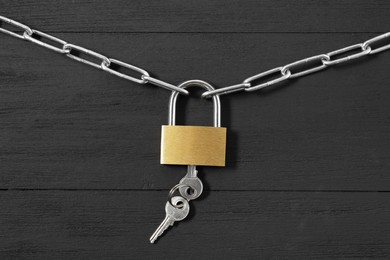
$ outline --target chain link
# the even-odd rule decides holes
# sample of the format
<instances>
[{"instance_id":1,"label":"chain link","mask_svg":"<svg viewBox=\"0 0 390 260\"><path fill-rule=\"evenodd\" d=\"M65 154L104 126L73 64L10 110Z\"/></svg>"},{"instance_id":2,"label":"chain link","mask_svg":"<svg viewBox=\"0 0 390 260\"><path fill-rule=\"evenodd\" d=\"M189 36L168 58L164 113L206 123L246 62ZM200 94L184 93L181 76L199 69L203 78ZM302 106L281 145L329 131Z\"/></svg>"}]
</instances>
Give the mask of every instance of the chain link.
<instances>
[{"instance_id":1,"label":"chain link","mask_svg":"<svg viewBox=\"0 0 390 260\"><path fill-rule=\"evenodd\" d=\"M62 54L66 54L70 52L69 51L64 49L64 47L67 43L64 41L58 38L36 30L31 29L32 33L30 35L26 30L23 34L24 39L25 39L41 46L49 49ZM38 39L33 37L33 35L37 35L41 38L45 38L53 42L55 42L61 44L62 46L63 47L59 48L53 45L48 44Z\"/></svg>"},{"instance_id":2,"label":"chain link","mask_svg":"<svg viewBox=\"0 0 390 260\"><path fill-rule=\"evenodd\" d=\"M99 69L102 69L103 64L105 64L105 66L109 66L110 65L110 61L107 57L103 55L93 51L77 45L66 43L63 47L63 49L67 57ZM98 64L88 60L75 55L71 53L73 51L71 50L75 50L78 52L83 53L91 57L101 60L101 63Z\"/></svg>"},{"instance_id":3,"label":"chain link","mask_svg":"<svg viewBox=\"0 0 390 260\"><path fill-rule=\"evenodd\" d=\"M346 47L330 52L326 54L329 58L329 59L324 61L323 63L327 66L335 65L361 57L366 56L371 50L370 46L366 48L361 44L357 44ZM360 52L341 58L333 60L331 60L332 56L340 55L344 53L346 53L359 48Z\"/></svg>"},{"instance_id":4,"label":"chain link","mask_svg":"<svg viewBox=\"0 0 390 260\"><path fill-rule=\"evenodd\" d=\"M390 37L390 32L383 34L376 37L370 39L365 42L364 42L362 47L365 49L370 48L370 45L376 43L377 43L387 38L388 37ZM375 48L377 49L372 49L371 47L371 50L369 54L375 54L386 50L390 48L390 44L388 44L380 47Z\"/></svg>"},{"instance_id":5,"label":"chain link","mask_svg":"<svg viewBox=\"0 0 390 260\"><path fill-rule=\"evenodd\" d=\"M390 32L389 32L370 39L364 42L339 49L331 52L310 57L293 62L283 66L268 70L245 79L242 83L234 86L242 86L238 88L234 91L253 91L268 87L286 80L295 78L307 75L327 68L327 67L342 63L368 55L378 53L390 49L390 43L384 43L379 47L373 47L374 44L379 44L385 39L390 37ZM222 95L230 93L231 86L228 86L211 91L207 91L202 94L202 98L209 98L215 95ZM292 69L302 66L302 65L314 63L316 61L322 62L321 64L298 72L291 72ZM274 79L269 80L253 86L251 85L255 81L257 82L265 77L279 72L280 76ZM359 50L359 52L344 57L333 59L336 56L344 54L355 50Z\"/></svg>"},{"instance_id":6,"label":"chain link","mask_svg":"<svg viewBox=\"0 0 390 260\"><path fill-rule=\"evenodd\" d=\"M110 64L115 64L128 69L131 70L135 71L139 73L143 76L149 76L148 72L142 69L137 67L118 60L113 59L109 58L107 63L103 61L101 64L101 68L106 71L119 77L121 77L139 84L145 84L146 82L142 77L139 79L136 78L117 71L110 68Z\"/></svg>"},{"instance_id":7,"label":"chain link","mask_svg":"<svg viewBox=\"0 0 390 260\"><path fill-rule=\"evenodd\" d=\"M140 84L144 84L149 83L169 90L178 92L185 95L189 95L188 91L171 84L158 79L152 78L147 71L131 64L107 57L104 55L78 45L68 43L61 39L45 33L32 29L28 26L21 23L2 16L0 16L0 32L10 35L17 38L31 42L43 47L65 55L70 58L98 69L100 69L116 76ZM139 79L118 71L110 67L111 63L118 66L140 74ZM23 30L22 35L1 27L3 22L15 27L15 28ZM82 53L91 58L96 59L101 63L97 63L74 54L72 51L75 52ZM60 47L42 41L43 38L53 43L59 44ZM38 36L39 38L33 37Z\"/></svg>"},{"instance_id":8,"label":"chain link","mask_svg":"<svg viewBox=\"0 0 390 260\"><path fill-rule=\"evenodd\" d=\"M368 55L375 54L390 49L390 43L382 43L386 38L390 38L390 32L369 39L363 43L356 44L323 54L317 55L296 61L280 67L274 68L247 78L241 83L213 90L207 91L202 94L202 98L209 98L215 95L223 95L245 90L249 92L268 87L286 80L303 76L325 69L330 66L336 65L342 63ZM2 16L0 16L0 32L7 34L20 39L26 40L46 48L65 55L70 58L83 63L102 70L114 75L139 84L144 84L149 83L172 91L176 91L185 95L189 95L188 91L184 89L150 76L147 71L131 64L107 57L99 53L77 45L68 43L63 40L48 34L32 29L28 26L21 23ZM139 78L120 72L110 67L113 64L140 74ZM96 63L71 53L73 50L82 53L100 61L100 63ZM23 33L19 34L1 27L2 23L6 23L18 29L22 29ZM279 77L255 85L251 85L256 81L257 82L272 74L279 74ZM301 71L293 72L291 71L305 65L314 63L321 62L321 65L314 65ZM334 57L359 49L359 52L343 57L334 59ZM60 47L44 42L40 39L45 39L62 46ZM375 47L372 45L381 45ZM35 34L39 38L34 37Z\"/></svg>"},{"instance_id":9,"label":"chain link","mask_svg":"<svg viewBox=\"0 0 390 260\"><path fill-rule=\"evenodd\" d=\"M0 22L2 23L4 22L9 24L19 29L21 29L23 30L23 34L18 34L14 32L0 27L0 32L7 34L20 39L25 39L24 37L24 33L29 34L27 35L32 35L33 33L32 29L28 26L16 21L10 19L2 16L0 16Z\"/></svg>"},{"instance_id":10,"label":"chain link","mask_svg":"<svg viewBox=\"0 0 390 260\"><path fill-rule=\"evenodd\" d=\"M251 86L250 83L244 82L239 84L238 84L222 88L214 89L216 90L207 91L202 94L202 98L208 98L213 96L214 95L223 95L240 91Z\"/></svg>"},{"instance_id":11,"label":"chain link","mask_svg":"<svg viewBox=\"0 0 390 260\"><path fill-rule=\"evenodd\" d=\"M293 62L284 66L281 71L283 75L287 73L286 72L290 71L289 79L290 78L296 78L322 70L326 68L326 64L325 66L324 62L325 61L331 60L330 59L328 55L320 54L322 55L318 55L303 59ZM317 60L321 61L321 65L308 69L298 72L293 73L291 72L291 68L298 67L311 62L315 61Z\"/></svg>"},{"instance_id":12,"label":"chain link","mask_svg":"<svg viewBox=\"0 0 390 260\"><path fill-rule=\"evenodd\" d=\"M152 77L147 74L143 74L141 77L144 82L147 83L153 84L155 85L169 90L176 91L180 92L185 89L179 87L166 82L160 80L156 78ZM186 92L181 93L184 94L188 95L189 93L186 89Z\"/></svg>"},{"instance_id":13,"label":"chain link","mask_svg":"<svg viewBox=\"0 0 390 260\"><path fill-rule=\"evenodd\" d=\"M285 80L289 78L291 75L291 71L287 70L283 72L283 67L278 67L258 74L250 77L246 79L242 82L247 83L250 85L244 90L249 91L254 91L262 88L267 87ZM251 86L251 83L256 80L258 80L266 76L271 75L278 72L282 75L280 77L255 86Z\"/></svg>"}]
</instances>

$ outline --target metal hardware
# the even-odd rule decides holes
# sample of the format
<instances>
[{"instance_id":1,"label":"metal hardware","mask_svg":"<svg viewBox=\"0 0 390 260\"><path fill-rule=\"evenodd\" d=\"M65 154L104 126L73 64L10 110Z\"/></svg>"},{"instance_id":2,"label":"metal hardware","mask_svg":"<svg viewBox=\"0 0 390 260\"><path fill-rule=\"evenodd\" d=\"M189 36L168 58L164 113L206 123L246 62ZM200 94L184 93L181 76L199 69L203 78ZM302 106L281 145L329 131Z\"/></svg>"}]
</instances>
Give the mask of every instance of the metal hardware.
<instances>
[{"instance_id":1,"label":"metal hardware","mask_svg":"<svg viewBox=\"0 0 390 260\"><path fill-rule=\"evenodd\" d=\"M388 37L390 37L390 33L386 33L381 35L380 35L369 40L363 43L363 48L366 49L369 47L371 47L371 50L369 54L376 54L376 53L384 51L390 48L390 44L385 45L381 47L377 47L376 49L372 49L371 44L378 42Z\"/></svg>"},{"instance_id":2,"label":"metal hardware","mask_svg":"<svg viewBox=\"0 0 390 260\"><path fill-rule=\"evenodd\" d=\"M142 75L142 79L146 80L145 81L145 82L158 86L172 91L176 91L180 93L185 95L189 95L189 93L186 89L180 88L176 86L158 79L152 77L148 75Z\"/></svg>"},{"instance_id":3,"label":"metal hardware","mask_svg":"<svg viewBox=\"0 0 390 260\"><path fill-rule=\"evenodd\" d=\"M25 39L23 35L25 33L29 34L29 35L33 34L33 33L32 29L28 26L21 23L5 17L1 16L0 17L0 21L3 22L7 23L17 28L23 29L23 33L22 34L18 34L9 30L5 29L0 27L0 32L13 36L20 39Z\"/></svg>"},{"instance_id":4,"label":"metal hardware","mask_svg":"<svg viewBox=\"0 0 390 260\"><path fill-rule=\"evenodd\" d=\"M180 183L178 184L177 184L173 187L171 189L168 194L168 200L167 200L171 206L175 207L179 207L177 205L173 205L172 203L172 199L174 194L178 189L183 188L192 188L189 185Z\"/></svg>"},{"instance_id":5,"label":"metal hardware","mask_svg":"<svg viewBox=\"0 0 390 260\"><path fill-rule=\"evenodd\" d=\"M338 64L351 60L364 56L370 53L371 49L368 45L366 48L363 44L356 44L350 46L333 51L326 54L329 58L328 60L323 60L323 64L327 66ZM332 57L333 56L348 52L355 49L361 49L362 51L355 54L349 55L349 56L333 60L331 59Z\"/></svg>"},{"instance_id":6,"label":"metal hardware","mask_svg":"<svg viewBox=\"0 0 390 260\"><path fill-rule=\"evenodd\" d=\"M214 113L213 127L207 126L190 126L176 125L176 107L178 92L172 92L169 104L169 110L168 125L163 125L161 135L161 164L209 166L225 166L226 140L226 128L221 127L221 113L220 100L218 95L213 96ZM190 80L179 85L179 87L184 88L195 86L201 87L207 90L213 90L212 85L200 80Z\"/></svg>"},{"instance_id":7,"label":"metal hardware","mask_svg":"<svg viewBox=\"0 0 390 260\"><path fill-rule=\"evenodd\" d=\"M286 65L282 68L281 73L285 76L286 72L290 71L290 75L289 78L294 78L299 77L322 70L326 68L326 64L324 64L324 61L328 61L330 59L328 55L320 54L322 55L318 55L303 59L294 62ZM317 66L313 68L307 69L303 71L292 74L291 72L291 68L314 61L319 60L323 63L319 66Z\"/></svg>"},{"instance_id":8,"label":"metal hardware","mask_svg":"<svg viewBox=\"0 0 390 260\"><path fill-rule=\"evenodd\" d=\"M119 77L135 82L139 84L144 84L147 82L144 78L144 76L149 76L148 72L138 67L115 59L109 58L108 63L104 62L101 64L101 68L106 71ZM115 64L120 65L120 66L137 72L141 74L141 78L139 79L114 70L109 67L110 64Z\"/></svg>"},{"instance_id":9,"label":"metal hardware","mask_svg":"<svg viewBox=\"0 0 390 260\"><path fill-rule=\"evenodd\" d=\"M68 43L61 39L37 30L32 29L28 26L21 23L2 16L0 16L0 31L11 36L34 43L38 45L65 55L70 58L83 63L102 70L121 78L140 84L144 84L149 83L172 91L176 91L187 96L189 92L174 85L152 77L150 77L149 73L145 70L136 66L114 59L107 57L104 55L83 47L73 44ZM140 73L140 78L136 78L131 76L109 68L111 63L115 64L133 71ZM96 63L78 56L71 54L71 50L75 50L102 61L100 63ZM23 30L22 34L19 34L1 27L1 23L7 23L15 27ZM34 34L40 37L62 45L62 47L58 47L49 43L44 42L40 39L34 38Z\"/></svg>"},{"instance_id":10,"label":"metal hardware","mask_svg":"<svg viewBox=\"0 0 390 260\"><path fill-rule=\"evenodd\" d=\"M317 71L325 69L329 66L338 64L365 56L369 54L375 54L390 49L390 44L386 44L380 47L372 49L372 44L376 43L386 38L390 37L390 32L369 39L363 43L356 44L327 53L314 56L293 62L286 65L269 70L255 75L248 78L243 81L243 84L247 83L251 84L253 81L258 80L268 75L275 73L280 72L281 76L275 79L253 86L238 87L235 91L229 91L231 86L219 88L214 90L203 93L202 97L208 98L214 95L223 95L238 91L244 90L249 92L261 89L281 82L291 78L294 78L310 74ZM322 65L292 74L290 70L291 68L309 62L316 60L322 61ZM355 49L361 49L360 52L338 59L332 60L333 56L345 53Z\"/></svg>"},{"instance_id":11,"label":"metal hardware","mask_svg":"<svg viewBox=\"0 0 390 260\"><path fill-rule=\"evenodd\" d=\"M243 82L245 83L242 83L226 87L213 90L210 90L205 92L200 96L203 98L209 98L213 96L214 95L223 95L240 91L245 89L251 86L250 83Z\"/></svg>"},{"instance_id":12,"label":"metal hardware","mask_svg":"<svg viewBox=\"0 0 390 260\"><path fill-rule=\"evenodd\" d=\"M115 60L98 53L76 45L70 44L58 38L42 32L32 29L26 25L3 16L0 16L0 32L7 34L20 39L27 40L41 46L63 54L73 59L103 70L122 78L141 84L149 83L181 94L188 95L188 91L180 88L174 85L149 76L147 71L133 65ZM367 40L363 43L356 44L333 51L326 54L321 54L293 62L286 65L263 72L247 78L242 83L212 90L208 90L202 94L202 98L208 98L233 93L244 90L249 92L261 89L281 82L290 78L294 78L306 75L324 69L329 66L338 64L365 56L369 54L375 54L390 49L390 44L384 44L384 45L373 49L372 45L381 41L386 38L390 37L390 32L385 33ZM124 74L109 68L111 62L121 66L140 73L141 75L140 79ZM290 70L293 66L298 66L305 63L317 60L321 61L322 65L292 74ZM85 59L70 54L71 49L77 50L98 59L102 60L101 64L94 63ZM254 81L276 72L280 72L281 76L275 79L253 86L250 84ZM39 36L61 44L62 49L33 38L33 33ZM23 34L19 34L1 27L1 22L6 23L23 30ZM339 55L355 49L361 49L360 52L345 57L332 60L333 56Z\"/></svg>"},{"instance_id":13,"label":"metal hardware","mask_svg":"<svg viewBox=\"0 0 390 260\"><path fill-rule=\"evenodd\" d=\"M172 198L172 202L171 204L170 200L166 203L165 210L166 215L164 219L152 235L149 240L152 244L171 226L176 222L184 219L188 216L190 208L189 202L182 197L178 196L176 196Z\"/></svg>"},{"instance_id":14,"label":"metal hardware","mask_svg":"<svg viewBox=\"0 0 390 260\"><path fill-rule=\"evenodd\" d=\"M107 66L111 65L110 64L110 60L107 57L103 55L93 51L77 45L71 44L66 44L63 46L63 50L67 52L66 56L70 58L80 62L91 66L100 69L102 69L103 64ZM98 64L72 54L71 53L72 50L75 50L101 60L101 63Z\"/></svg>"},{"instance_id":15,"label":"metal hardware","mask_svg":"<svg viewBox=\"0 0 390 260\"><path fill-rule=\"evenodd\" d=\"M249 83L250 85L252 81L260 79L265 76L270 75L279 71L282 76L280 77L255 86L249 87L244 90L249 91L254 91L262 88L267 87L285 80L289 78L291 74L291 71L287 70L288 71L283 71L283 67L279 67L261 73L248 78L244 80L244 83Z\"/></svg>"},{"instance_id":16,"label":"metal hardware","mask_svg":"<svg viewBox=\"0 0 390 260\"><path fill-rule=\"evenodd\" d=\"M171 95L169 105L169 115L168 124L172 126L176 124L176 106L178 95L180 93L174 92ZM220 99L218 95L214 95L213 98L213 104L214 108L213 113L213 119L214 117L213 126L216 127L221 127L221 108ZM200 80L191 80L184 82L179 85L179 88L185 88L189 87L194 86L202 87L208 91L213 91L214 89L211 85L204 81Z\"/></svg>"},{"instance_id":17,"label":"metal hardware","mask_svg":"<svg viewBox=\"0 0 390 260\"><path fill-rule=\"evenodd\" d=\"M71 51L63 48L68 43L58 38L42 32L35 30L32 29L32 34L26 33L25 31L23 35L25 39L36 44L54 51L63 54L67 54ZM43 38L49 39L50 40L54 42L60 43L62 46L63 47L59 48L53 45L51 45L35 38L32 36L35 34Z\"/></svg>"},{"instance_id":18,"label":"metal hardware","mask_svg":"<svg viewBox=\"0 0 390 260\"><path fill-rule=\"evenodd\" d=\"M179 189L180 195L189 201L197 198L202 194L203 190L203 184L201 180L198 176L198 172L195 165L188 165L186 175L181 179L179 183L182 184L188 185L190 187L180 187Z\"/></svg>"}]
</instances>

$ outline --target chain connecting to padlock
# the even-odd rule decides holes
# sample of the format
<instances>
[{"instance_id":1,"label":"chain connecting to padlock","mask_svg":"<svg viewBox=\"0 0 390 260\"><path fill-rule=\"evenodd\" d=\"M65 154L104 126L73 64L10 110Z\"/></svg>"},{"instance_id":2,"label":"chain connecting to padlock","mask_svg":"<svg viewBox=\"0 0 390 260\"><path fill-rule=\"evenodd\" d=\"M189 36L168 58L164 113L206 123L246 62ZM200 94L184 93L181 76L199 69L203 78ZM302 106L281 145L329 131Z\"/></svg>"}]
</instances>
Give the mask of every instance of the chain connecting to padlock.
<instances>
[{"instance_id":1,"label":"chain connecting to padlock","mask_svg":"<svg viewBox=\"0 0 390 260\"><path fill-rule=\"evenodd\" d=\"M61 39L46 33L33 29L26 25L0 15L0 32L10 35L17 38L31 42L43 47L64 55L72 59L93 67L107 72L121 78L140 84L144 84L149 83L166 89L172 91L176 91L181 94L188 95L188 91L180 88L172 84L153 77L145 70L141 68L125 62L116 59L110 58L102 54L80 46L78 45L68 43ZM22 31L20 34L2 27L2 23L6 23ZM127 69L133 73L138 73L139 77L132 76L118 71L121 68ZM82 53L90 58L100 61L98 62L94 62L89 59L86 59L75 55L74 52ZM111 65L114 65L118 69L113 69ZM48 43L48 41L49 41L55 44Z\"/></svg>"},{"instance_id":2,"label":"chain connecting to padlock","mask_svg":"<svg viewBox=\"0 0 390 260\"><path fill-rule=\"evenodd\" d=\"M163 125L161 132L161 164L180 165L187 165L187 173L180 181L178 185L183 185L178 188L181 195L188 200L192 200L198 198L201 194L203 190L203 186L202 182L197 175L198 173L196 166L225 166L226 144L226 128L221 127L221 106L219 96L213 96L213 103L214 107L213 112L213 126L198 126L176 125L176 105L179 92L172 92L169 103L168 125ZM190 80L179 85L179 87L185 89L191 87L200 87L208 91L215 90L210 84L200 80ZM170 190L175 189L176 186Z\"/></svg>"},{"instance_id":3,"label":"chain connecting to padlock","mask_svg":"<svg viewBox=\"0 0 390 260\"><path fill-rule=\"evenodd\" d=\"M322 70L328 67L371 54L375 54L390 49L390 43L384 43L383 39L390 38L390 33L386 33L370 39L362 43L353 45L324 54L317 55L303 59L275 68L266 71L247 78L242 83L226 87L215 89L209 84L200 80L192 80L184 82L177 86L152 77L147 71L134 65L110 58L104 55L86 48L70 43L48 34L32 29L28 26L0 15L0 31L20 39L26 40L64 55L72 59L110 73L114 75L139 84L149 83L172 91L169 106L169 116L168 125L163 125L161 132L161 164L187 165L187 174L170 190L165 208L166 216L163 221L150 238L151 244L170 226L176 221L180 221L186 218L189 213L190 206L189 201L197 198L202 194L203 188L202 182L197 175L198 173L196 166L225 166L226 144L226 128L221 127L221 114L220 95L223 95L240 91L252 91L259 90L286 80L303 76ZM179 94L189 95L186 88L195 86L207 90L202 94L203 98L212 98L214 106L214 121L212 127L202 126L190 126L176 125L176 102ZM2 27L5 22L23 31L20 34ZM112 67L123 68L139 74L138 77L120 72ZM267 78L276 74L276 78L263 82ZM88 60L75 53L81 53L89 57ZM355 50L359 52L349 55L348 53ZM178 189L180 196L173 196ZM94 63L90 58L100 61ZM49 44L48 40L56 45ZM336 58L343 55L346 57ZM305 69L300 68L306 65Z\"/></svg>"},{"instance_id":4,"label":"chain connecting to padlock","mask_svg":"<svg viewBox=\"0 0 390 260\"><path fill-rule=\"evenodd\" d=\"M378 53L386 50L390 48L390 43L384 43L384 40L390 36L390 32L389 32L370 39L362 43L356 44L329 52L325 54L321 54L298 60L283 66L277 67L255 75L245 79L242 83L213 90L204 92L202 95L203 98L209 98L215 95L224 95L241 91L246 91L250 92L262 89L287 80L300 77L319 71L323 70L331 66L339 64L369 55ZM264 82L260 82L271 75L276 75L276 78ZM357 52L353 54L338 58L334 58L350 52L357 50ZM300 70L299 68L304 66L309 64L309 67Z\"/></svg>"},{"instance_id":5,"label":"chain connecting to padlock","mask_svg":"<svg viewBox=\"0 0 390 260\"><path fill-rule=\"evenodd\" d=\"M323 54L313 56L290 63L286 65L274 68L247 78L241 83L207 91L202 94L202 98L209 98L216 95L224 95L241 91L246 91L250 92L262 89L287 80L304 76L327 68L327 67L342 63L369 55L374 54L390 49L390 43L384 41L390 36L390 32L369 39L362 43L356 44ZM149 83L172 91L176 91L181 94L188 95L188 91L175 85L153 77L145 70L141 68L125 62L110 58L104 55L86 48L73 44L68 43L61 39L37 30L31 29L29 26L0 15L0 32L2 32L20 39L29 41L46 48L65 55L70 58L128 80L140 84L144 84ZM119 71L111 67L112 64L119 68L121 67L141 75L137 78ZM11 25L22 31L21 35L15 32L1 27L1 23L6 23ZM99 64L75 55L74 52L78 52L100 61ZM302 66L307 65L314 65L303 70L292 72ZM359 52L344 57L334 58L340 56L356 50ZM261 81L275 74L276 78L263 82ZM56 45L50 44L41 40L41 38L55 43Z\"/></svg>"}]
</instances>

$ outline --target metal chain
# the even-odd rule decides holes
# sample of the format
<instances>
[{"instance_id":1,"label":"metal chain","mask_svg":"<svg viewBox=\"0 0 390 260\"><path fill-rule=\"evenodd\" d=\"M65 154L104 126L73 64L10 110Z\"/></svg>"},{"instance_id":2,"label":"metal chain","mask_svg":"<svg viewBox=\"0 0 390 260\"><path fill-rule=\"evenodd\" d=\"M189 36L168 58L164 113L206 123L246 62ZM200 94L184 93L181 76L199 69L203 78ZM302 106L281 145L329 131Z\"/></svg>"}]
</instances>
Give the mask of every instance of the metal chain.
<instances>
[{"instance_id":1,"label":"metal chain","mask_svg":"<svg viewBox=\"0 0 390 260\"><path fill-rule=\"evenodd\" d=\"M0 16L0 32L7 34L20 39L26 40L54 51L65 55L70 58L83 63L102 70L114 75L139 84L144 84L148 83L173 91L186 95L190 94L187 90L150 76L147 71L131 64L107 57L104 55L83 47L69 43L51 35L32 29L28 26L21 23L2 16ZM283 66L277 67L247 78L242 83L204 92L202 98L210 98L215 95L224 95L244 90L249 92L259 90L287 80L307 75L327 68L327 67L342 63L368 55L375 54L390 49L390 43L384 44L380 42L386 38L390 37L390 32L372 38L362 43L356 44L323 54L317 55L296 61ZM134 77L123 73L110 67L111 64L121 67L140 74L139 78ZM82 58L71 53L72 50L85 54L100 61L100 63L95 63L89 60ZM1 27L1 23L7 23L23 31L22 35ZM315 63L316 62L321 64L296 72L291 71L303 65ZM278 74L278 77L258 84L253 83L273 74ZM61 45L61 48L55 46L44 42L34 37L34 35ZM359 52L344 57L332 59L335 57L357 49ZM372 45L381 45L375 47Z\"/></svg>"},{"instance_id":2,"label":"metal chain","mask_svg":"<svg viewBox=\"0 0 390 260\"><path fill-rule=\"evenodd\" d=\"M317 55L296 61L286 65L268 70L248 78L239 84L204 92L202 95L203 98L209 98L215 95L223 95L244 90L249 92L265 88L288 79L291 79L303 76L325 69L330 66L346 62L350 60L359 58L367 55L374 54L390 49L390 42L381 46L373 47L374 44L378 44L386 38L390 36L390 32L369 39L363 43L353 45L323 54ZM321 64L296 72L292 72L293 69L308 63L311 64L317 61ZM252 82L260 80L267 76L272 75L276 73L280 75L277 78L253 85ZM332 58L354 50L359 50L359 52L340 58Z\"/></svg>"},{"instance_id":3,"label":"metal chain","mask_svg":"<svg viewBox=\"0 0 390 260\"><path fill-rule=\"evenodd\" d=\"M38 45L54 51L63 54L72 59L102 70L119 77L140 84L144 84L149 83L169 90L178 92L185 95L189 95L188 91L171 84L155 78L151 77L147 71L143 69L128 63L107 57L104 55L86 48L73 44L68 43L63 40L48 34L32 29L28 26L21 23L2 16L0 16L0 32L7 34L20 39L29 41ZM124 68L140 74L138 78L129 75L118 71L110 67L114 63L115 67ZM2 23L6 23L23 31L19 34L1 27ZM73 54L72 55L72 50L98 60L101 62L96 63ZM42 39L45 39L60 45L61 47L56 46L42 41ZM33 37L38 36L39 38Z\"/></svg>"}]
</instances>

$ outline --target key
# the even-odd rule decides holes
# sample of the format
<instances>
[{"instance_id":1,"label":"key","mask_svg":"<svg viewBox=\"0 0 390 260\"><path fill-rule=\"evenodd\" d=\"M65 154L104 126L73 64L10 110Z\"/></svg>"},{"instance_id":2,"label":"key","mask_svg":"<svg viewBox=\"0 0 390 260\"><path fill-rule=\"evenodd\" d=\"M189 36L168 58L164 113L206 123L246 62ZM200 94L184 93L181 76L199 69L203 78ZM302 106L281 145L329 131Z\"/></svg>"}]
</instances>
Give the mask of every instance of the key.
<instances>
[{"instance_id":1,"label":"key","mask_svg":"<svg viewBox=\"0 0 390 260\"><path fill-rule=\"evenodd\" d=\"M188 216L190 208L188 201L182 197L178 196L176 196L171 199L171 201L174 206L173 206L168 202L170 201L167 202L165 207L166 215L163 221L162 222L150 238L150 243L154 243L163 233L169 226L173 226L174 222L183 220L184 219Z\"/></svg>"},{"instance_id":2,"label":"key","mask_svg":"<svg viewBox=\"0 0 390 260\"><path fill-rule=\"evenodd\" d=\"M196 166L192 165L189 165L187 169L187 174L180 180L180 184L186 185L188 187L181 187L180 186L179 191L182 197L186 198L188 200L192 200L197 198L202 194L203 190L203 186L202 182L197 176L198 171L196 170Z\"/></svg>"}]
</instances>

